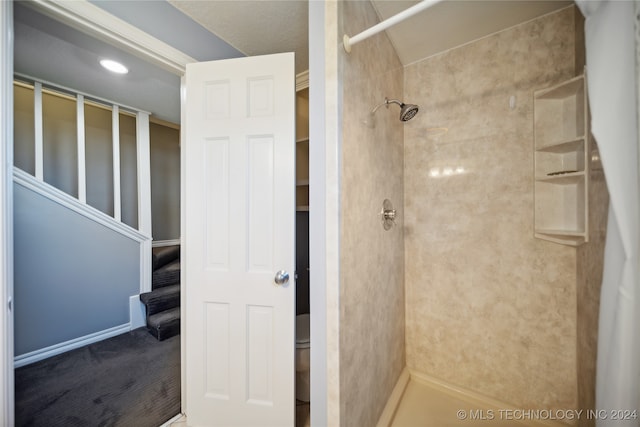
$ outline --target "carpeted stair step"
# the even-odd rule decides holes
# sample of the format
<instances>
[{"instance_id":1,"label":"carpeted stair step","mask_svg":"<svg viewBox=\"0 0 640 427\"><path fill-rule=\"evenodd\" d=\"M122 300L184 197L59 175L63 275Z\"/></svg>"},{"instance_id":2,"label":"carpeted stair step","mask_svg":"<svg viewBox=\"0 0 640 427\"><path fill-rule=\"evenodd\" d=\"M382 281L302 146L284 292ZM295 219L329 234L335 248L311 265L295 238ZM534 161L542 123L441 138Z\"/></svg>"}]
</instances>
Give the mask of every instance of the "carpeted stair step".
<instances>
[{"instance_id":1,"label":"carpeted stair step","mask_svg":"<svg viewBox=\"0 0 640 427\"><path fill-rule=\"evenodd\" d=\"M164 248L160 248L156 250L152 253L152 267L154 271L180 258L180 245L177 245Z\"/></svg>"},{"instance_id":2,"label":"carpeted stair step","mask_svg":"<svg viewBox=\"0 0 640 427\"><path fill-rule=\"evenodd\" d=\"M160 289L158 288L174 285L180 283L180 259L177 259L159 268L152 273L152 289Z\"/></svg>"},{"instance_id":3,"label":"carpeted stair step","mask_svg":"<svg viewBox=\"0 0 640 427\"><path fill-rule=\"evenodd\" d=\"M180 306L180 285L178 284L159 288L147 293L140 294L140 299L146 307L147 313L147 318L163 311L175 308Z\"/></svg>"},{"instance_id":4,"label":"carpeted stair step","mask_svg":"<svg viewBox=\"0 0 640 427\"><path fill-rule=\"evenodd\" d=\"M163 311L147 317L147 329L155 338L161 341L176 335L180 333L180 306L172 309Z\"/></svg>"}]
</instances>

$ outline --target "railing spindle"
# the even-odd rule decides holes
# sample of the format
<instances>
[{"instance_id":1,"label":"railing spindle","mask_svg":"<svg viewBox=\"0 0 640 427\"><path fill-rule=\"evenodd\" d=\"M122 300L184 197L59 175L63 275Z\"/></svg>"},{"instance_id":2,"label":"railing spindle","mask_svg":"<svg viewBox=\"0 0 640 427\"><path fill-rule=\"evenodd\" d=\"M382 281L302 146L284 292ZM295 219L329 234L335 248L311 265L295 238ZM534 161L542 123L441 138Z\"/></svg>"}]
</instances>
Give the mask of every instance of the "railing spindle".
<instances>
[{"instance_id":1,"label":"railing spindle","mask_svg":"<svg viewBox=\"0 0 640 427\"><path fill-rule=\"evenodd\" d=\"M112 105L112 130L113 152L113 186L114 208L114 219L121 222L121 195L120 172L120 154L119 107L116 105Z\"/></svg>"},{"instance_id":2,"label":"railing spindle","mask_svg":"<svg viewBox=\"0 0 640 427\"><path fill-rule=\"evenodd\" d=\"M43 181L43 114L42 91L42 84L38 82L34 82L34 124L35 146L35 176L38 180Z\"/></svg>"},{"instance_id":3,"label":"railing spindle","mask_svg":"<svg viewBox=\"0 0 640 427\"><path fill-rule=\"evenodd\" d=\"M85 123L84 96L80 94L77 94L76 99L76 111L77 133L77 160L78 198L82 203L86 203L86 173L85 140Z\"/></svg>"}]
</instances>

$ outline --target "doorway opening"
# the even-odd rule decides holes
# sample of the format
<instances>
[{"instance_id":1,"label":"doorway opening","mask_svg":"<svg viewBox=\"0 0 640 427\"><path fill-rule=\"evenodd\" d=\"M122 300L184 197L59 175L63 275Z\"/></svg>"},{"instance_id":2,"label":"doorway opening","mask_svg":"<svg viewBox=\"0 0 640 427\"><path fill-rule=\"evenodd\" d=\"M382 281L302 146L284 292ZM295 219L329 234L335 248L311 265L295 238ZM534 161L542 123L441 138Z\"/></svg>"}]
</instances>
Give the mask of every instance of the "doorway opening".
<instances>
[{"instance_id":1,"label":"doorway opening","mask_svg":"<svg viewBox=\"0 0 640 427\"><path fill-rule=\"evenodd\" d=\"M74 407L94 422L102 417L133 417L141 396L152 396L149 407L158 404L157 417L145 417L157 426L180 411L180 337L150 336L139 295L152 289L152 263L151 234L164 245L179 244L180 202L179 90L166 91L167 86L179 88L180 78L23 5L14 2L15 123L14 158L14 314L16 425L24 424L39 413L49 426L57 419L63 426L69 419L56 418L56 413L72 417ZM135 96L145 96L152 88L170 98L174 109L159 101L157 117L127 106L123 78L89 72L100 55L115 55L132 67L128 77L136 86ZM47 391L45 371L50 371L49 392L66 398L43 398ZM73 392L83 394L75 397L92 405L92 410L73 403ZM61 381L69 364L76 367L69 381ZM169 400L153 398L164 394ZM87 375L79 374L83 365ZM152 301L158 306L168 302Z\"/></svg>"}]
</instances>

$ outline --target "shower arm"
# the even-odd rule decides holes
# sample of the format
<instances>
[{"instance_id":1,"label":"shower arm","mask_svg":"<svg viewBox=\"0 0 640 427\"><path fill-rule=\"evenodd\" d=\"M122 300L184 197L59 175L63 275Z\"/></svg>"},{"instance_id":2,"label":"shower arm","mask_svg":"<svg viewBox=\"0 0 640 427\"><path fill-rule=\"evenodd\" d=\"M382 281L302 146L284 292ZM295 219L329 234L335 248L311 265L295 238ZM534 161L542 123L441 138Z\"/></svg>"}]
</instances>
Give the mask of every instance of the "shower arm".
<instances>
[{"instance_id":1,"label":"shower arm","mask_svg":"<svg viewBox=\"0 0 640 427\"><path fill-rule=\"evenodd\" d=\"M384 103L381 104L373 108L369 114L367 120L366 118L364 123L372 127L374 114L383 104L388 108L389 104L397 104L400 108L400 115L399 119L403 122L409 121L417 114L419 110L419 106L412 104L405 104L404 102L394 99L389 99L385 97Z\"/></svg>"},{"instance_id":2,"label":"shower arm","mask_svg":"<svg viewBox=\"0 0 640 427\"><path fill-rule=\"evenodd\" d=\"M394 103L400 106L401 107L403 107L405 104L398 100L385 98L385 101L382 103L378 105L371 110L370 114L374 114L381 106L386 106L388 109L388 107L390 103Z\"/></svg>"},{"instance_id":3,"label":"shower arm","mask_svg":"<svg viewBox=\"0 0 640 427\"><path fill-rule=\"evenodd\" d=\"M346 33L343 37L343 47L347 53L351 53L351 46L352 46L396 24L401 22L410 17L444 0L422 0L421 2L373 26L350 38Z\"/></svg>"}]
</instances>

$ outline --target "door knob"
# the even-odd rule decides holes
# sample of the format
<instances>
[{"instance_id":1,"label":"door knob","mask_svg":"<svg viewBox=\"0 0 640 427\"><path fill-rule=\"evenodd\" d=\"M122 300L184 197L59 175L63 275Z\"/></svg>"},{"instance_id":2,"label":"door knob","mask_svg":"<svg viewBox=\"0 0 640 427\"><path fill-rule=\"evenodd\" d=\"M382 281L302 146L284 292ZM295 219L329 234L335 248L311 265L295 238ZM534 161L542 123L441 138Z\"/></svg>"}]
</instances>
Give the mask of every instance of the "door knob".
<instances>
[{"instance_id":1,"label":"door knob","mask_svg":"<svg viewBox=\"0 0 640 427\"><path fill-rule=\"evenodd\" d=\"M281 270L277 272L275 276L274 281L276 285L282 285L286 284L289 280L289 274L286 270Z\"/></svg>"}]
</instances>

